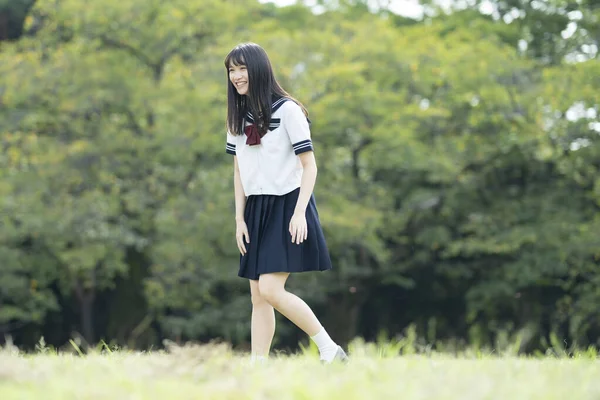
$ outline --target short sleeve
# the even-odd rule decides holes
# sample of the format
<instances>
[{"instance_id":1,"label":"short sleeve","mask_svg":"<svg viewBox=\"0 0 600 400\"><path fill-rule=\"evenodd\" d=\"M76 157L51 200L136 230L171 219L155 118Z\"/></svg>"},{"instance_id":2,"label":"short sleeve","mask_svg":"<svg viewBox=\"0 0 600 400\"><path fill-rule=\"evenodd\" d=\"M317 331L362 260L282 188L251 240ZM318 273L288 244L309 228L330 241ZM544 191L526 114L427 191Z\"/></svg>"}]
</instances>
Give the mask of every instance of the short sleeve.
<instances>
[{"instance_id":1,"label":"short sleeve","mask_svg":"<svg viewBox=\"0 0 600 400\"><path fill-rule=\"evenodd\" d=\"M236 156L236 145L235 136L230 133L232 132L228 131L227 130L226 149L226 153L232 155Z\"/></svg>"},{"instance_id":2,"label":"short sleeve","mask_svg":"<svg viewBox=\"0 0 600 400\"><path fill-rule=\"evenodd\" d=\"M288 101L284 106L285 108L285 112L282 119L282 123L290 139L294 151L296 155L306 152L314 150L312 142L310 129L308 121L300 106L292 101Z\"/></svg>"}]
</instances>

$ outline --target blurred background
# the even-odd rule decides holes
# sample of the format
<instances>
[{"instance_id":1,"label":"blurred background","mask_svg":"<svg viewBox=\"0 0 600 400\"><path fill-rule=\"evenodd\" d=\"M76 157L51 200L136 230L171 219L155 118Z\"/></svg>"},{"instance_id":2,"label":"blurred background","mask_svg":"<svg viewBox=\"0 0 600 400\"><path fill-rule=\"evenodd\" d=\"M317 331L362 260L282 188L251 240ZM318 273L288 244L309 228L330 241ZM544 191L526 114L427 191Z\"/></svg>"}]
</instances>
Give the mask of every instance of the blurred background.
<instances>
[{"instance_id":1,"label":"blurred background","mask_svg":"<svg viewBox=\"0 0 600 400\"><path fill-rule=\"evenodd\" d=\"M344 0L266 3L249 0L0 0L0 344L8 339L24 349L33 349L40 339L55 347L69 347L69 339L139 349L160 348L166 338L177 342L223 340L244 351L249 348L251 307L248 281L237 277L238 257L234 234L233 161L225 152L226 73L223 61L229 50L241 41L256 41L268 51L281 84L309 109L319 173L315 194L335 268L328 273L293 275L287 287L312 305L333 337L344 345L357 338L371 342L410 334L435 349L491 347L518 339L521 352L543 351L557 342L565 346L600 346L600 66L598 62L600 2L596 0L480 0L432 2ZM293 352L308 341L307 336L279 315L274 349Z\"/></svg>"}]
</instances>

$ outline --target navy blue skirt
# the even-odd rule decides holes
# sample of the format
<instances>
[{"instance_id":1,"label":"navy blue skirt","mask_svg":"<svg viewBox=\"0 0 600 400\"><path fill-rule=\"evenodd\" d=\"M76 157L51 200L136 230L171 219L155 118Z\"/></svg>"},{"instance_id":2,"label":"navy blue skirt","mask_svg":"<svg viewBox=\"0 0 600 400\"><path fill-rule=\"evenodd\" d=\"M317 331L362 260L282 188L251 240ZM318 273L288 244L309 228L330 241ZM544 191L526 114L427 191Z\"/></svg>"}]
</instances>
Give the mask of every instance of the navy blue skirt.
<instances>
[{"instance_id":1,"label":"navy blue skirt","mask_svg":"<svg viewBox=\"0 0 600 400\"><path fill-rule=\"evenodd\" d=\"M295 209L300 190L299 188L287 194L281 196L273 195L252 195L247 198L245 209L245 221L248 228L250 244L246 243L247 254L240 256L240 265L238 276L253 280L258 280L261 274L280 272L296 273L301 272L330 270L332 266L329 253L320 223L314 195L311 195L306 211L306 216L308 232L307 239L300 244L293 243L289 230L289 225Z\"/></svg>"}]
</instances>

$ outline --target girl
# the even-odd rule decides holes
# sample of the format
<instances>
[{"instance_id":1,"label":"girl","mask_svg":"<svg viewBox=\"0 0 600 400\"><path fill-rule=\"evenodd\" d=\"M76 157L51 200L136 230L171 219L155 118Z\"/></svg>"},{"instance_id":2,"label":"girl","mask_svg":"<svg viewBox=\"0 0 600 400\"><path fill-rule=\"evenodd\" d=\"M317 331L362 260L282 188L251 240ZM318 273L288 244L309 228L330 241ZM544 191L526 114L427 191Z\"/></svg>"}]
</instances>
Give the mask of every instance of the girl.
<instances>
[{"instance_id":1,"label":"girl","mask_svg":"<svg viewBox=\"0 0 600 400\"><path fill-rule=\"evenodd\" d=\"M249 279L252 305L251 330L252 360L263 360L268 356L275 330L274 308L309 335L319 348L320 359L327 364L335 360L347 361L347 355L330 337L305 301L284 289L289 274L310 271L326 271L332 268L328 251L320 224L313 192L317 174L317 169L306 111L302 105L283 90L275 78L267 52L256 43L239 44L226 56L225 65L228 75L227 153L234 156L234 185L236 220L236 241L241 255L238 276Z\"/></svg>"}]
</instances>

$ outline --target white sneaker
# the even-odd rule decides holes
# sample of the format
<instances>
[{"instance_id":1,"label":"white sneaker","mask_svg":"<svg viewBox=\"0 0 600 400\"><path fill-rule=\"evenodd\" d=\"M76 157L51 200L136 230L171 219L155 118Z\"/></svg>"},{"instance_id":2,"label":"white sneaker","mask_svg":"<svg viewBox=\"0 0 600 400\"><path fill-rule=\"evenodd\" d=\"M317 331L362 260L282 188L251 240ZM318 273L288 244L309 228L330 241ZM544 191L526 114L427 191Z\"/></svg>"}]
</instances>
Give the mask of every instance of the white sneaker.
<instances>
[{"instance_id":1,"label":"white sneaker","mask_svg":"<svg viewBox=\"0 0 600 400\"><path fill-rule=\"evenodd\" d=\"M344 363L348 363L349 359L347 355L340 345L338 347L336 353L332 361L330 362L324 361L326 360L320 360L325 364L330 364L334 362L339 361Z\"/></svg>"}]
</instances>

